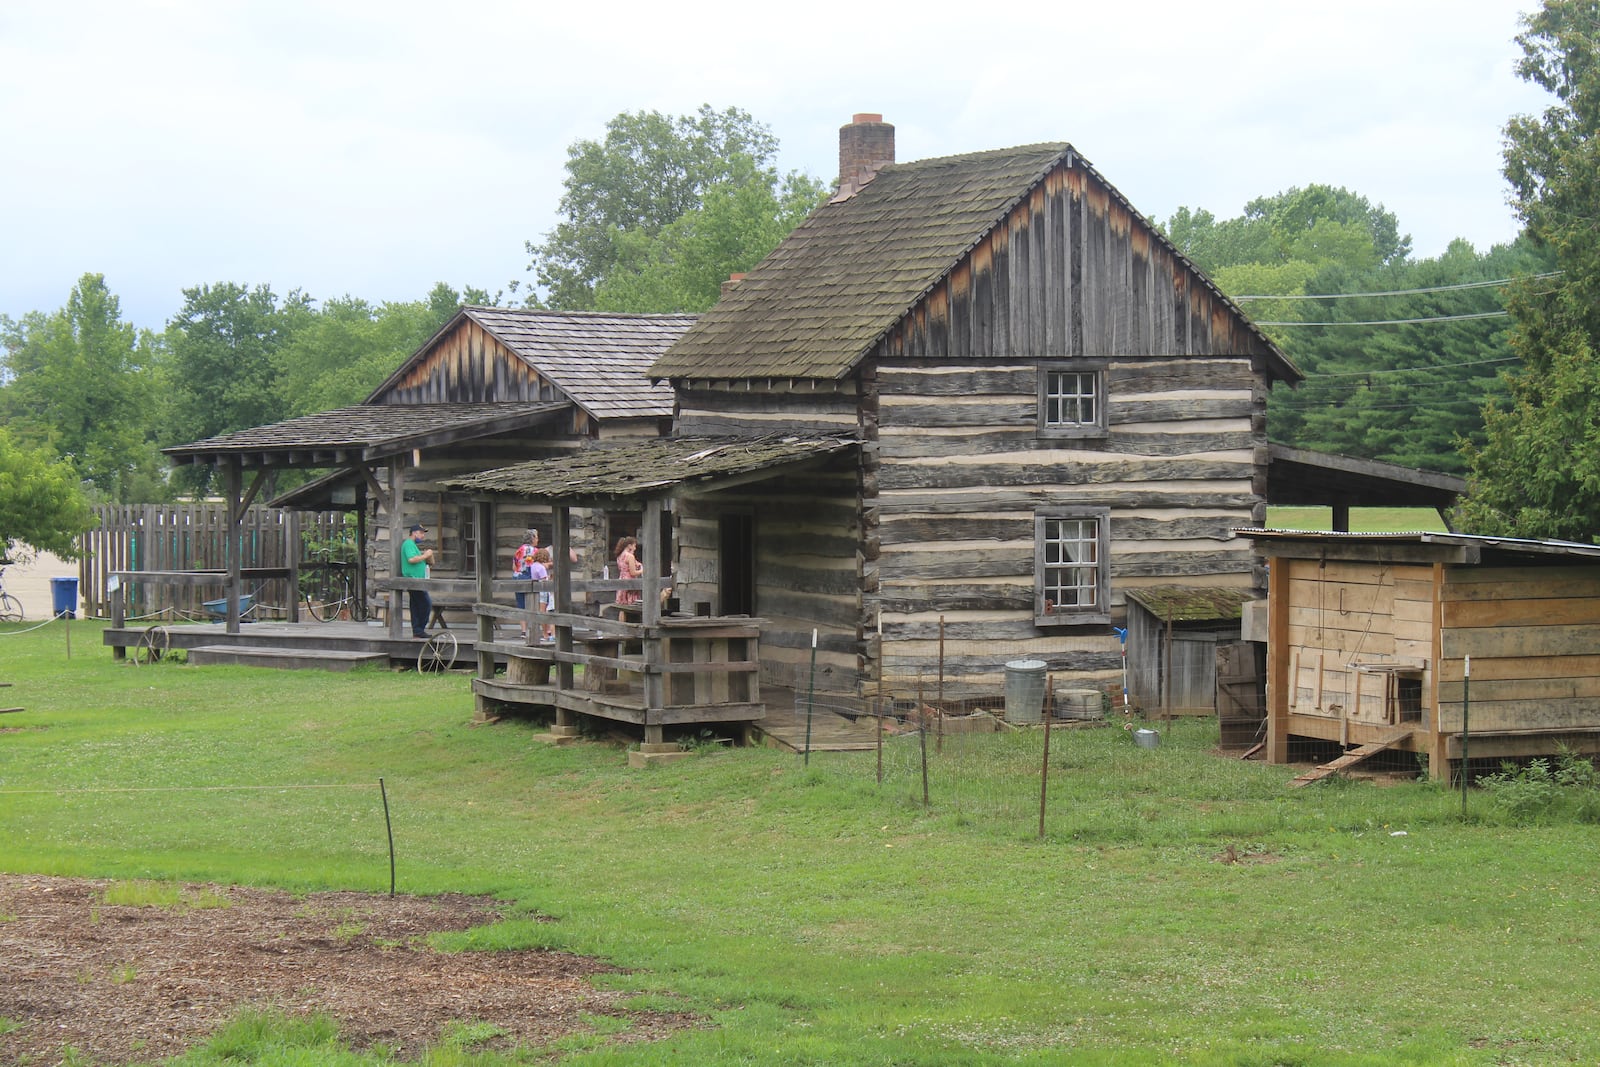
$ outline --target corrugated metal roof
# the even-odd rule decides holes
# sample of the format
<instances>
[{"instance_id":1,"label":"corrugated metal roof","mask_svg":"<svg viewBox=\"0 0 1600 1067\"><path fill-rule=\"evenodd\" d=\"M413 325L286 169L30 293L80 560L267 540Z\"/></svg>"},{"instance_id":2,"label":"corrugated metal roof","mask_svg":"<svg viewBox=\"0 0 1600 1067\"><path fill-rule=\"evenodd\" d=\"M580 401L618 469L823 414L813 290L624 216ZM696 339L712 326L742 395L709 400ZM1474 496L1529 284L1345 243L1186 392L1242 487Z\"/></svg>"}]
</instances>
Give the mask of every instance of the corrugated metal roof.
<instances>
[{"instance_id":1,"label":"corrugated metal roof","mask_svg":"<svg viewBox=\"0 0 1600 1067\"><path fill-rule=\"evenodd\" d=\"M1234 534L1264 541L1293 541L1368 544L1372 545L1397 544L1432 545L1484 549L1503 552L1539 555L1563 555L1589 557L1600 557L1600 545L1554 540L1524 539L1426 531L1400 532L1339 532L1257 528L1234 528Z\"/></svg>"},{"instance_id":2,"label":"corrugated metal roof","mask_svg":"<svg viewBox=\"0 0 1600 1067\"><path fill-rule=\"evenodd\" d=\"M462 311L597 419L670 416L675 402L670 385L653 382L648 373L652 363L694 324L696 316L683 314L639 315L591 312L565 312L468 306Z\"/></svg>"},{"instance_id":3,"label":"corrugated metal roof","mask_svg":"<svg viewBox=\"0 0 1600 1067\"><path fill-rule=\"evenodd\" d=\"M514 495L537 499L580 501L602 498L665 496L695 483L710 483L849 450L859 443L853 438L828 435L770 435L756 438L734 436L661 439L614 445L597 445L556 458L534 461L444 481L447 486L473 492Z\"/></svg>"}]
</instances>

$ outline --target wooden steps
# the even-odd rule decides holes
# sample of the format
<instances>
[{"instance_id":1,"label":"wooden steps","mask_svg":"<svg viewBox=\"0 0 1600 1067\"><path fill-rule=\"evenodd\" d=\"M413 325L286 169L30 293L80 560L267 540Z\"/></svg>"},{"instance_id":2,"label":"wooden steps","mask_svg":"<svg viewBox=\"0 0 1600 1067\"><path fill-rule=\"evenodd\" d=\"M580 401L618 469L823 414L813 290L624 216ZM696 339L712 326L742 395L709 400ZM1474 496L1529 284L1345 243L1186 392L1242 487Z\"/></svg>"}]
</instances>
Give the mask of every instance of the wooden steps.
<instances>
[{"instance_id":1,"label":"wooden steps","mask_svg":"<svg viewBox=\"0 0 1600 1067\"><path fill-rule=\"evenodd\" d=\"M198 665L232 664L285 669L318 669L346 672L362 666L388 667L389 654L381 652L214 645L196 646L188 650L188 663Z\"/></svg>"},{"instance_id":2,"label":"wooden steps","mask_svg":"<svg viewBox=\"0 0 1600 1067\"><path fill-rule=\"evenodd\" d=\"M1366 743L1330 762L1319 766L1292 779L1288 785L1297 788L1318 781L1359 763L1409 737L1416 731L1410 727L1401 727L1394 729L1379 739Z\"/></svg>"}]
</instances>

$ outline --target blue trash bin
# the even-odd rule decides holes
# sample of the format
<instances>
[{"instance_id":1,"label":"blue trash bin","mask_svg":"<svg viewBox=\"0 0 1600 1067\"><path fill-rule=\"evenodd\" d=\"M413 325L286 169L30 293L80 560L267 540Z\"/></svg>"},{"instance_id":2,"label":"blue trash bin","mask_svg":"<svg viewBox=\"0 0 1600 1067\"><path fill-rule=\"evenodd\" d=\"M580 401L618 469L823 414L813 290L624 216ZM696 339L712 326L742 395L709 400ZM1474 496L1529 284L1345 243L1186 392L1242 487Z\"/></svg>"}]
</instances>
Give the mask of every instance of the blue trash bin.
<instances>
[{"instance_id":1,"label":"blue trash bin","mask_svg":"<svg viewBox=\"0 0 1600 1067\"><path fill-rule=\"evenodd\" d=\"M74 619L78 596L78 577L52 577L50 581L51 587L53 616L57 618L65 617Z\"/></svg>"}]
</instances>

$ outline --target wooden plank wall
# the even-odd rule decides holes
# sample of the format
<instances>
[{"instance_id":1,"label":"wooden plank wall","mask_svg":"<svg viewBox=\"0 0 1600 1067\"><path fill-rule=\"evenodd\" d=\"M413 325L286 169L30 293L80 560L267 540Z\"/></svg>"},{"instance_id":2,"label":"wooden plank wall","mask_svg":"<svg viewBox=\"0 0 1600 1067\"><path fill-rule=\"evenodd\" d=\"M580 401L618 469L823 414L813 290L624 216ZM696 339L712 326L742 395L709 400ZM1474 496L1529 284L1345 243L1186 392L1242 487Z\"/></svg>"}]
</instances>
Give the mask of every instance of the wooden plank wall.
<instances>
[{"instance_id":1,"label":"wooden plank wall","mask_svg":"<svg viewBox=\"0 0 1600 1067\"><path fill-rule=\"evenodd\" d=\"M1252 588L1259 583L1250 544L1230 537L1228 530L1254 522L1263 503L1254 486L1262 437L1257 428L1254 376L1246 359L1113 361L1107 369L1109 435L1074 441L1037 436L1037 366L1032 362L966 363L903 361L878 367L876 506L885 673L938 677L942 620L945 684L992 687L1003 680L1003 663L1018 658L1043 659L1053 674L1090 686L1119 680L1121 646L1109 628L1041 628L1034 623L1034 515L1037 508L1078 505L1110 509L1111 607L1118 612L1130 587L1178 584Z\"/></svg>"},{"instance_id":2,"label":"wooden plank wall","mask_svg":"<svg viewBox=\"0 0 1600 1067\"><path fill-rule=\"evenodd\" d=\"M472 321L465 318L457 329L439 340L423 359L410 368L384 393L384 402L405 404L552 401L564 398L553 384Z\"/></svg>"},{"instance_id":3,"label":"wooden plank wall","mask_svg":"<svg viewBox=\"0 0 1600 1067\"><path fill-rule=\"evenodd\" d=\"M1441 731L1456 732L1461 730L1464 656L1471 655L1470 726L1472 733L1549 729L1600 729L1600 566L1449 567L1442 589L1442 649L1438 685L1438 720Z\"/></svg>"},{"instance_id":4,"label":"wooden plank wall","mask_svg":"<svg viewBox=\"0 0 1600 1067\"><path fill-rule=\"evenodd\" d=\"M1289 561L1290 582L1286 656L1289 674L1289 710L1295 714L1370 724L1396 724L1386 698L1388 680L1385 674L1354 669L1353 664L1378 664L1405 661L1432 669L1432 569L1430 565L1398 565L1379 562L1296 560ZM1429 684L1425 672L1423 690L1426 703Z\"/></svg>"},{"instance_id":5,"label":"wooden plank wall","mask_svg":"<svg viewBox=\"0 0 1600 1067\"><path fill-rule=\"evenodd\" d=\"M1261 339L1161 241L1125 202L1083 169L1064 165L1056 169L882 340L875 355L886 358L997 356L1263 355L1267 350Z\"/></svg>"}]
</instances>

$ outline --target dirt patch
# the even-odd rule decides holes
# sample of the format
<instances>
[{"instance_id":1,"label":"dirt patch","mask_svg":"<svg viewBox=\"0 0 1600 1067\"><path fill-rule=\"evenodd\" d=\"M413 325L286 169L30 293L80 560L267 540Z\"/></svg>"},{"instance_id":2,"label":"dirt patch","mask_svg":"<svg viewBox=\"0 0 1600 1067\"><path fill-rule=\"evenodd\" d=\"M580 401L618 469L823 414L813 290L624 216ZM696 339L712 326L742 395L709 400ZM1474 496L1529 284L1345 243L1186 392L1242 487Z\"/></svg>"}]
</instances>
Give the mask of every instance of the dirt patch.
<instances>
[{"instance_id":1,"label":"dirt patch","mask_svg":"<svg viewBox=\"0 0 1600 1067\"><path fill-rule=\"evenodd\" d=\"M589 977L615 970L594 959L539 950L441 953L426 947L427 934L475 927L498 919L497 902L472 896L400 897L341 892L300 895L238 887L183 886L178 904L106 904L107 881L0 875L0 1020L16 1028L0 1035L0 1063L58 1064L68 1046L97 1064L156 1061L197 1045L245 1008L273 1010L292 1015L324 1014L337 1019L341 1038L356 1050L382 1045L403 1060L417 1057L451 1022L488 1024L500 1033L478 1048L545 1044L563 1037L594 1032L593 1017L609 1016L610 1041L654 1040L699 1021L690 1015L626 1010L618 1006L629 995L593 988Z\"/></svg>"}]
</instances>

